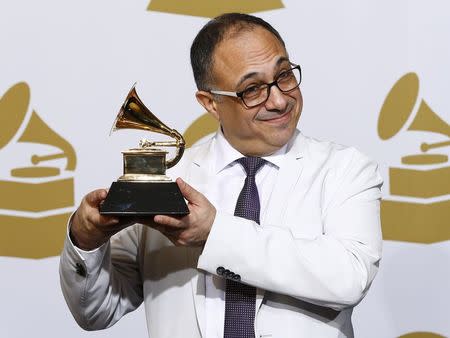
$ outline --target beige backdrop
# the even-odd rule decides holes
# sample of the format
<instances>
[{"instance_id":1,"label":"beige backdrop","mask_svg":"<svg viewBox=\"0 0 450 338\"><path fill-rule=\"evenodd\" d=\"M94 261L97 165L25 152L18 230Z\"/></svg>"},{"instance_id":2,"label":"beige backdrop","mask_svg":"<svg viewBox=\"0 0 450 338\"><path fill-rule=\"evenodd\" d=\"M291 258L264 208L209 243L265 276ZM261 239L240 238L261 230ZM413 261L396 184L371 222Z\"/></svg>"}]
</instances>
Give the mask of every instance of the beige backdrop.
<instances>
[{"instance_id":1,"label":"beige backdrop","mask_svg":"<svg viewBox=\"0 0 450 338\"><path fill-rule=\"evenodd\" d=\"M256 13L271 22L284 37L292 60L302 65L304 108L299 127L305 134L357 147L379 162L385 181L382 206L384 253L380 271L369 294L357 308L353 317L357 337L450 337L448 318L450 297L450 167L448 158L450 146L450 98L447 93L450 86L450 5L445 1L402 0L398 1L305 1L283 0L211 1L155 0L111 1L1 0L0 6L0 257L2 305L0 309L0 337L122 337L127 334L136 337L147 337L142 308L129 315L108 331L91 333L78 328L66 307L60 291L57 269L67 218L86 192L99 187L106 187L122 173L121 151L135 146L143 135L161 141L161 137L137 131L120 131L109 136L110 127L126 93L134 82L142 99L162 121L183 133L190 144L214 130L216 125L194 100L195 87L189 63L189 47L196 33L209 18L225 11Z\"/></svg>"}]
</instances>

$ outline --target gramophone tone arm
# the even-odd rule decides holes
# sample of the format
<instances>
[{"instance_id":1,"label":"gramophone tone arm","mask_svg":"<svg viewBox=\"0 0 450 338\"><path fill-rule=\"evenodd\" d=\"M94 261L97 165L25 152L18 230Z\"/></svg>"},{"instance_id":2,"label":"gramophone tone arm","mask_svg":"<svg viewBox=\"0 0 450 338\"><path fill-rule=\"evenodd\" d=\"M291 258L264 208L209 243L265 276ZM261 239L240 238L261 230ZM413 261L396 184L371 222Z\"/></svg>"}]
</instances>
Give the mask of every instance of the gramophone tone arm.
<instances>
[{"instance_id":1,"label":"gramophone tone arm","mask_svg":"<svg viewBox=\"0 0 450 338\"><path fill-rule=\"evenodd\" d=\"M37 155L33 155L31 159L31 161L34 165L38 164L43 161L54 160L54 159L65 158L67 157L66 153L62 152L64 153L58 153L50 155L43 155L41 156Z\"/></svg>"},{"instance_id":2,"label":"gramophone tone arm","mask_svg":"<svg viewBox=\"0 0 450 338\"><path fill-rule=\"evenodd\" d=\"M174 129L171 129L170 134L176 141L171 141L153 142L146 139L141 139L139 143L139 147L144 149L149 148L153 146L168 147L176 147L176 152L175 157L171 159L166 161L166 168L170 168L177 164L181 158L184 152L185 148L185 141L183 137L179 132Z\"/></svg>"},{"instance_id":3,"label":"gramophone tone arm","mask_svg":"<svg viewBox=\"0 0 450 338\"><path fill-rule=\"evenodd\" d=\"M179 146L179 142L173 141L166 141L158 142L150 141L146 139L141 139L139 143L139 147L142 148L149 148L153 146L163 146L174 147Z\"/></svg>"},{"instance_id":4,"label":"gramophone tone arm","mask_svg":"<svg viewBox=\"0 0 450 338\"><path fill-rule=\"evenodd\" d=\"M184 152L185 147L184 138L183 140L160 142L153 142L146 139L141 139L139 145L139 147L143 149L152 147L153 146L165 146L176 147L176 154L174 158L170 160L166 161L166 168L170 168L179 162Z\"/></svg>"},{"instance_id":5,"label":"gramophone tone arm","mask_svg":"<svg viewBox=\"0 0 450 338\"><path fill-rule=\"evenodd\" d=\"M445 142L429 143L423 143L421 144L421 148L422 152L426 152L431 149L436 148L448 146L450 146L450 141L443 141Z\"/></svg>"},{"instance_id":6,"label":"gramophone tone arm","mask_svg":"<svg viewBox=\"0 0 450 338\"><path fill-rule=\"evenodd\" d=\"M168 141L166 142L154 142L154 145L157 146L169 146L167 147L175 146L173 147L179 146L179 143L174 141Z\"/></svg>"}]
</instances>

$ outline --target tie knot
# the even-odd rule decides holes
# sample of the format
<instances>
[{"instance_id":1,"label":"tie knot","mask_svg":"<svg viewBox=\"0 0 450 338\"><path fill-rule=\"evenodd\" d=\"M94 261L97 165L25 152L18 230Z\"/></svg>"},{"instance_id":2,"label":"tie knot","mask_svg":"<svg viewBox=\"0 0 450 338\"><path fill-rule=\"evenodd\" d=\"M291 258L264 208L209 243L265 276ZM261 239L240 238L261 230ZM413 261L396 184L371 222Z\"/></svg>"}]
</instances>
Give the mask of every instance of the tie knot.
<instances>
[{"instance_id":1,"label":"tie knot","mask_svg":"<svg viewBox=\"0 0 450 338\"><path fill-rule=\"evenodd\" d=\"M259 169L266 163L266 160L265 160L260 157L243 157L235 161L241 164L245 170L247 174L247 176L254 176Z\"/></svg>"}]
</instances>

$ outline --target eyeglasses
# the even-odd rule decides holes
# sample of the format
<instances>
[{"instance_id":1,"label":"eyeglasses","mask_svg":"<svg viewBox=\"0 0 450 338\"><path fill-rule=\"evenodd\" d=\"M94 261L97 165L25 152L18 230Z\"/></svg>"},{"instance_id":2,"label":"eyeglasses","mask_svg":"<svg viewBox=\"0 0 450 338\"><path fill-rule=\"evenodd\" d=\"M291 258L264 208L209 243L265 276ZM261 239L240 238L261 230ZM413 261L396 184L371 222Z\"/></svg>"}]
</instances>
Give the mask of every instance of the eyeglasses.
<instances>
[{"instance_id":1,"label":"eyeglasses","mask_svg":"<svg viewBox=\"0 0 450 338\"><path fill-rule=\"evenodd\" d=\"M252 108L262 104L268 100L272 86L276 86L281 92L286 93L292 91L300 85L302 77L301 71L301 67L292 63L290 64L294 66L290 69L281 72L273 82L256 85L251 86L242 91L238 92L215 90L210 90L210 93L220 95L240 98L247 108Z\"/></svg>"}]
</instances>

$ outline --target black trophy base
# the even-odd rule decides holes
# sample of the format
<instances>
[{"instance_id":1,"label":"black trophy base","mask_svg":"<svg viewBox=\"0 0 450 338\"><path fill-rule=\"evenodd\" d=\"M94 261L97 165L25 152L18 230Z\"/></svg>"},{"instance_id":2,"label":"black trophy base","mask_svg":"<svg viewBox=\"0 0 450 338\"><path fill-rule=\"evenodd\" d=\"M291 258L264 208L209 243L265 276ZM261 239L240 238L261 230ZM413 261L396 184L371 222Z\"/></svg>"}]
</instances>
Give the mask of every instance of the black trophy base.
<instances>
[{"instance_id":1,"label":"black trophy base","mask_svg":"<svg viewBox=\"0 0 450 338\"><path fill-rule=\"evenodd\" d=\"M168 182L164 183L154 182L141 182L117 181L112 183L106 198L100 206L100 213L103 215L126 216L166 215L185 215L189 214L189 210L178 186L175 182Z\"/></svg>"}]
</instances>

